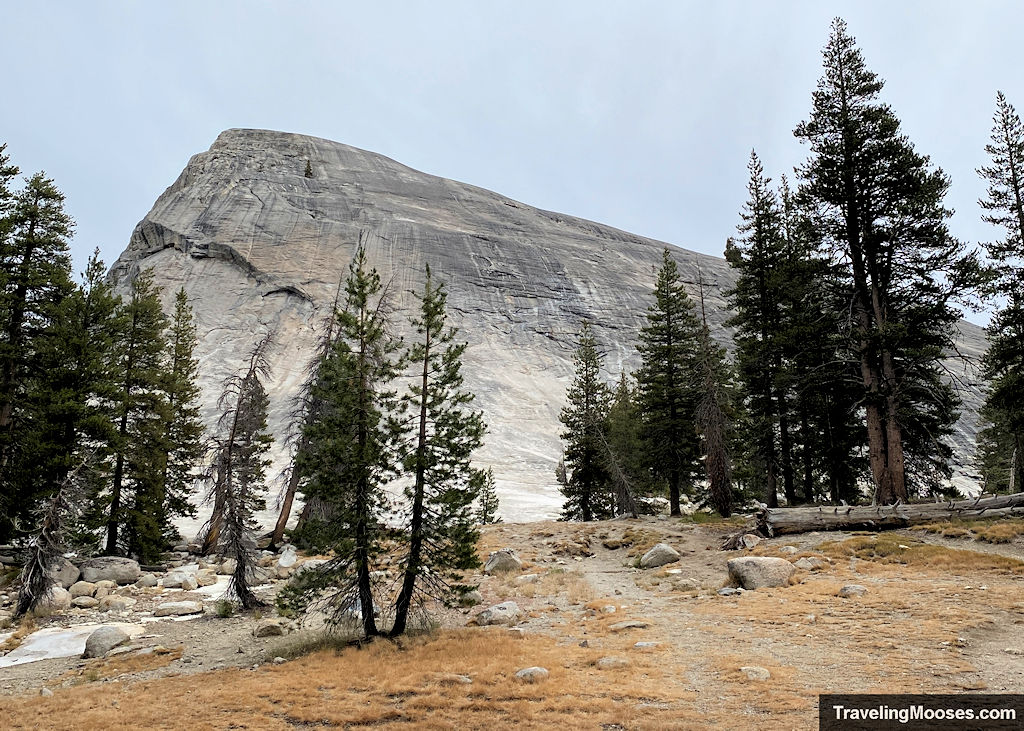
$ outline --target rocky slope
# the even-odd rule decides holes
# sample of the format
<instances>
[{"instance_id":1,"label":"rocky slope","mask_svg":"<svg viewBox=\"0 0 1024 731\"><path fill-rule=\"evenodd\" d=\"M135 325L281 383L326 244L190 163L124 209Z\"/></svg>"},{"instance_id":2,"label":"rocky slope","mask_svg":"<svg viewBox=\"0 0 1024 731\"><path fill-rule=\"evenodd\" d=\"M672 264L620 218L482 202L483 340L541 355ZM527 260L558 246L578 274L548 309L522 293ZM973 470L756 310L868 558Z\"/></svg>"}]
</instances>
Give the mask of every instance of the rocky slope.
<instances>
[{"instance_id":1,"label":"rocky slope","mask_svg":"<svg viewBox=\"0 0 1024 731\"><path fill-rule=\"evenodd\" d=\"M527 520L553 516L561 504L552 475L560 454L558 415L572 370L572 353L580 322L589 319L607 356L608 380L636 366L635 342L665 244L584 220L537 209L477 187L418 172L382 156L323 139L263 130L227 130L207 152L196 155L136 228L128 246L112 268L111 277L120 288L140 268L152 267L168 301L181 285L190 294L197 317L206 417L213 422L218 389L264 332L275 332L270 422L278 437L286 434L291 398L306 375L309 354L360 237L365 241L370 261L388 282L400 330L411 310L426 265L448 285L451 318L469 344L465 358L466 379L490 425L486 448L479 455L480 464L494 466L505 519ZM676 248L671 249L694 297L702 279L710 324L724 339L725 299L733 275L724 260ZM972 384L965 395L969 407L956 435L960 460L969 458L978 393ZM974 357L984 348L982 330L964 322L964 353ZM966 382L977 383L972 369Z\"/></svg>"}]
</instances>

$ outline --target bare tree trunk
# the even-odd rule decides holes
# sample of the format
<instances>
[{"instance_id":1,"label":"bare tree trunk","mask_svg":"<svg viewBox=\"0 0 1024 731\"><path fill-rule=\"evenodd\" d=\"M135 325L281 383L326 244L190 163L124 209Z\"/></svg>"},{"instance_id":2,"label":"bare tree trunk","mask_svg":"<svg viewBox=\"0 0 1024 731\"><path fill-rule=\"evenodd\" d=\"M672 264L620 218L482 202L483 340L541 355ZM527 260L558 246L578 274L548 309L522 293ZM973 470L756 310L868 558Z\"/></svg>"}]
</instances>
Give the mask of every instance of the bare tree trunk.
<instances>
[{"instance_id":1,"label":"bare tree trunk","mask_svg":"<svg viewBox=\"0 0 1024 731\"><path fill-rule=\"evenodd\" d=\"M297 488L301 475L293 463L291 470L287 487L282 501L281 510L271 537L271 542L268 550L273 550L283 542L286 525L291 513Z\"/></svg>"}]
</instances>

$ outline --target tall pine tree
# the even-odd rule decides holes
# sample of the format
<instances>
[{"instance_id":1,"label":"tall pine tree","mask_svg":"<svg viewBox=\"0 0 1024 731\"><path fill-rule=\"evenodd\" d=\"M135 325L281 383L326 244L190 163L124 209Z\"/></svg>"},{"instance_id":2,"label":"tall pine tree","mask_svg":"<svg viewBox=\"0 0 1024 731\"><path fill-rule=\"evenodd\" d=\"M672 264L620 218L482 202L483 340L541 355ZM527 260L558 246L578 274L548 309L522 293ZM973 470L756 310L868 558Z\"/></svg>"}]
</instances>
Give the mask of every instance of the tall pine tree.
<instances>
[{"instance_id":1,"label":"tall pine tree","mask_svg":"<svg viewBox=\"0 0 1024 731\"><path fill-rule=\"evenodd\" d=\"M305 426L306 449L299 453L298 465L303 474L306 499L319 499L328 509L328 519L315 529L336 555L328 564L303 573L281 600L287 605L301 610L326 591L332 618L336 622L358 615L364 637L378 636L371 576L382 549L387 499L382 486L397 470L396 444L398 435L392 417L397 397L391 385L398 372L397 343L391 336L386 297L378 273L368 266L364 248L360 245L350 265L344 308L338 312L338 337L320 365L311 396L318 401L318 416Z\"/></svg>"},{"instance_id":2,"label":"tall pine tree","mask_svg":"<svg viewBox=\"0 0 1024 731\"><path fill-rule=\"evenodd\" d=\"M983 415L987 422L980 439L980 459L986 485L995 489L1018 490L1024 470L1024 127L1012 104L999 91L990 143L984 147L990 158L990 165L980 168L978 172L988 183L986 197L979 201L984 211L983 220L1004 230L1005 238L985 244L992 268L991 291L1004 303L992 318L988 329L989 347L984 358L984 372L990 383Z\"/></svg>"},{"instance_id":3,"label":"tall pine tree","mask_svg":"<svg viewBox=\"0 0 1024 731\"><path fill-rule=\"evenodd\" d=\"M606 435L606 421L611 399L610 391L600 378L602 360L590 324L583 321L574 358L576 374L567 391L567 404L560 413L560 419L565 429L561 435L564 445L565 484L561 487L564 497L562 519L588 521L610 517L612 512L611 482L605 453Z\"/></svg>"},{"instance_id":4,"label":"tall pine tree","mask_svg":"<svg viewBox=\"0 0 1024 731\"><path fill-rule=\"evenodd\" d=\"M646 452L650 469L668 483L671 515L680 515L680 495L683 487L691 485L699 470L699 444L694 420L698 395L694 367L697 361L699 326L693 312L694 307L682 284L676 263L665 248L654 292L654 302L647 311L647 323L641 328L638 349L643 360L636 375L640 397L641 419L644 426Z\"/></svg>"},{"instance_id":5,"label":"tall pine tree","mask_svg":"<svg viewBox=\"0 0 1024 731\"><path fill-rule=\"evenodd\" d=\"M414 480L405 493L411 507L407 532L408 547L401 567L402 584L395 603L395 620L390 635L397 636L406 632L409 612L416 596L448 603L468 587L458 584L460 572L480 565L475 546L479 536L472 507L480 489L479 471L470 466L471 455L482 445L485 428L482 413L471 409L474 395L464 389L461 362L467 343L456 343L457 330L448 326L446 319L446 292L443 284L435 284L427 266L426 281L420 300L420 314L412 323L417 339L410 350L409 359L416 367L418 378L403 401L413 412L415 437L404 450L403 468Z\"/></svg>"},{"instance_id":6,"label":"tall pine tree","mask_svg":"<svg viewBox=\"0 0 1024 731\"><path fill-rule=\"evenodd\" d=\"M930 169L928 159L915 151L890 108L876 99L884 84L868 67L842 19L836 19L824 51L824 73L814 94L811 117L796 128L795 135L810 146L811 158L799 169L802 197L811 212L818 243L845 264L841 284L852 320L847 337L860 369L870 465L878 501L885 503L908 499L908 445L913 448L912 460L933 465L941 443L938 439L913 439L908 443L908 431L939 427L953 415L944 393L929 404L931 386L940 381L937 375L943 348L953 344L953 326L960 316L951 300L975 283L976 263L947 231L946 220L951 213L942 203L950 182L941 170Z\"/></svg>"}]
</instances>

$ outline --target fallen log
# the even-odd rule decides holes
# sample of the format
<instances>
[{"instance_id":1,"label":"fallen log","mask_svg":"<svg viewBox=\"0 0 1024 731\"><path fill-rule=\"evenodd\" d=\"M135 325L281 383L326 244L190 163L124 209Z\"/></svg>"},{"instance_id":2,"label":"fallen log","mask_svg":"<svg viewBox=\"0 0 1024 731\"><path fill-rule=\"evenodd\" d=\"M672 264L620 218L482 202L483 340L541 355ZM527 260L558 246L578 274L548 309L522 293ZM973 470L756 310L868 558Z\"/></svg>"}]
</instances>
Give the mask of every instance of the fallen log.
<instances>
[{"instance_id":1,"label":"fallen log","mask_svg":"<svg viewBox=\"0 0 1024 731\"><path fill-rule=\"evenodd\" d=\"M817 531L855 530L880 531L945 520L999 517L1013 515L1024 515L1024 492L935 503L923 503L868 506L827 506L788 508L763 508L756 513L756 530L763 535L772 536Z\"/></svg>"}]
</instances>

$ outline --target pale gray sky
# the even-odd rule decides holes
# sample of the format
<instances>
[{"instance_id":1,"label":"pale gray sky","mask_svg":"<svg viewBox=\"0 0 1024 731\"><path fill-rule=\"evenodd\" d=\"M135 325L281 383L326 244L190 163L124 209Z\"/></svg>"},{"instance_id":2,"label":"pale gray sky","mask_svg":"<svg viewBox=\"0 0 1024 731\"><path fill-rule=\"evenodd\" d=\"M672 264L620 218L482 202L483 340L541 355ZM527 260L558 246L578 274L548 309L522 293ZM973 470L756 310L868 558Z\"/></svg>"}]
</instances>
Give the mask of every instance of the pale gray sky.
<instances>
[{"instance_id":1,"label":"pale gray sky","mask_svg":"<svg viewBox=\"0 0 1024 731\"><path fill-rule=\"evenodd\" d=\"M537 1L326 2L290 1L63 2L0 0L0 140L26 174L44 168L64 192L79 228L73 244L77 269L96 245L109 265L125 246L133 228L194 153L207 149L222 129L259 127L316 135L382 153L414 168L488 188L536 206L581 216L691 249L720 255L745 199L747 157L755 147L773 178L801 163L807 152L792 138L792 128L807 116L830 20L844 16L865 53L869 67L888 81L883 96L894 108L912 142L953 178L954 234L972 242L994 236L975 205L984 188L974 172L984 159L997 88L1024 109L1020 35L1024 6L1017 2L663 2Z\"/></svg>"}]
</instances>

